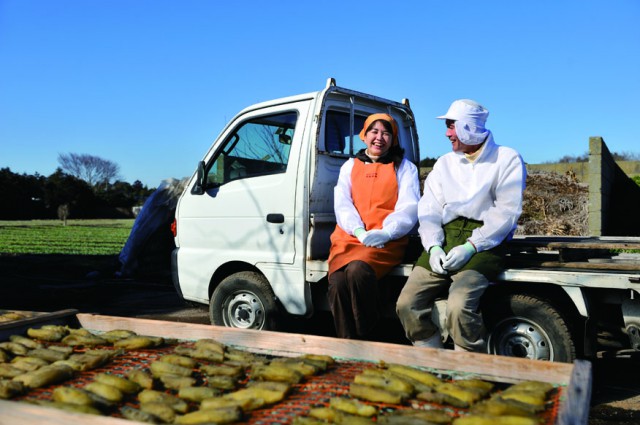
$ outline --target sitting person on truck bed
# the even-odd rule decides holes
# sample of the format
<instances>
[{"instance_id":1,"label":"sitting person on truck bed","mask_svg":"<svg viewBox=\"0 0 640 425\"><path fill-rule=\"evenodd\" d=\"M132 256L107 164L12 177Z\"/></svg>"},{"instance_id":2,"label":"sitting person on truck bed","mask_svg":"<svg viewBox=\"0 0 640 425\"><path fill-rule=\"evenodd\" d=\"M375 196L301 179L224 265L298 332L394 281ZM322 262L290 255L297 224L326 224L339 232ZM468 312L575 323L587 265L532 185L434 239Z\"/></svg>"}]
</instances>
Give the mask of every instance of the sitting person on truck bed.
<instances>
[{"instance_id":1,"label":"sitting person on truck bed","mask_svg":"<svg viewBox=\"0 0 640 425\"><path fill-rule=\"evenodd\" d=\"M379 113L368 116L359 135L367 147L358 152L355 158L349 158L341 168L337 184L334 190L334 206L337 224L331 236L331 246L329 256L328 298L338 338L369 339L379 319L379 296L378 281L394 267L401 263L408 240L407 235L417 224L417 206L420 196L418 168L404 157L404 150L399 146L397 124L390 115Z\"/></svg>"},{"instance_id":2,"label":"sitting person on truck bed","mask_svg":"<svg viewBox=\"0 0 640 425\"><path fill-rule=\"evenodd\" d=\"M431 319L432 309L436 298L447 297L446 328L454 343L454 350L482 351L485 347L485 330L479 309L480 299L491 281L504 268L501 244L513 237L521 211L526 178L526 167L521 157L514 149L497 145L490 130L484 128L489 112L482 105L467 99L453 101L446 115L436 118L445 120L447 130L445 134L452 144L452 151L439 158L425 181L423 194L418 207L419 232L424 249L402 290L396 304L396 310L408 338L415 346L442 347L441 333Z\"/></svg>"}]
</instances>

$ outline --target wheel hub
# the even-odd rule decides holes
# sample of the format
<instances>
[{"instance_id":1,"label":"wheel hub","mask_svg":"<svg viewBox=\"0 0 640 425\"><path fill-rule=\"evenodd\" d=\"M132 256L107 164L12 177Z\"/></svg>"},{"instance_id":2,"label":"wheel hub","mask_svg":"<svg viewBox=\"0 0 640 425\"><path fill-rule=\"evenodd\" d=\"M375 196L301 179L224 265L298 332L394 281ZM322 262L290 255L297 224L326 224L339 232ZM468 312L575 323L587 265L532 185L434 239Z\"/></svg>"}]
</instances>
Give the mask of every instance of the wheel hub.
<instances>
[{"instance_id":1,"label":"wheel hub","mask_svg":"<svg viewBox=\"0 0 640 425\"><path fill-rule=\"evenodd\" d=\"M511 318L499 323L489 337L488 342L488 352L494 354L507 356L541 360L549 360L553 361L553 353L549 338L539 326L523 318Z\"/></svg>"},{"instance_id":2,"label":"wheel hub","mask_svg":"<svg viewBox=\"0 0 640 425\"><path fill-rule=\"evenodd\" d=\"M225 325L232 327L249 329L261 329L264 324L264 307L257 296L251 293L243 292L234 294L229 302L225 317Z\"/></svg>"}]
</instances>

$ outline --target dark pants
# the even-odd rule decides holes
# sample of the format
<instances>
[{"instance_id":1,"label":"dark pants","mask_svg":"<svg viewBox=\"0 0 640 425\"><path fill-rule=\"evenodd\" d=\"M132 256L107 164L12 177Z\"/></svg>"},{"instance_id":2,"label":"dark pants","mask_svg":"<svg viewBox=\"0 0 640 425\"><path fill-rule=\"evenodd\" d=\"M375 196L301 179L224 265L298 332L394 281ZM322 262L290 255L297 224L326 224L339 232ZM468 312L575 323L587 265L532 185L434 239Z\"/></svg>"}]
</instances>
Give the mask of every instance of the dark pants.
<instances>
[{"instance_id":1,"label":"dark pants","mask_svg":"<svg viewBox=\"0 0 640 425\"><path fill-rule=\"evenodd\" d=\"M377 323L380 317L379 308L379 291L378 284L374 270L366 263L362 261L353 261L330 275L328 279L328 297L336 331L338 337L353 339L366 339Z\"/></svg>"}]
</instances>

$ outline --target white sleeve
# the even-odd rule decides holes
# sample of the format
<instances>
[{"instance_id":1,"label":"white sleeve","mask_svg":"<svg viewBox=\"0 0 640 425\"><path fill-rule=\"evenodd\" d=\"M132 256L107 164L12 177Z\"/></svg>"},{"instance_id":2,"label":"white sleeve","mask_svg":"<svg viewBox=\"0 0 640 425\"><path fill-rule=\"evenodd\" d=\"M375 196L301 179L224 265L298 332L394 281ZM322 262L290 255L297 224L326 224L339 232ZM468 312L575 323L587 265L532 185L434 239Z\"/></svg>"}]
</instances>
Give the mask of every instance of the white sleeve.
<instances>
[{"instance_id":1,"label":"white sleeve","mask_svg":"<svg viewBox=\"0 0 640 425\"><path fill-rule=\"evenodd\" d=\"M524 186L526 182L526 167L521 157L516 154L505 164L495 188L495 199L492 206L483 214L483 225L473 231L469 239L475 246L478 252L493 248L512 236L517 226L517 222L522 212Z\"/></svg>"},{"instance_id":2,"label":"white sleeve","mask_svg":"<svg viewBox=\"0 0 640 425\"><path fill-rule=\"evenodd\" d=\"M433 169L426 178L424 185L423 195L418 204L418 210L419 232L424 249L426 250L435 245L443 246L444 238L443 224L444 206L444 199L442 187L440 180L437 161Z\"/></svg>"},{"instance_id":3,"label":"white sleeve","mask_svg":"<svg viewBox=\"0 0 640 425\"><path fill-rule=\"evenodd\" d=\"M419 175L417 167L407 159L403 159L396 174L398 185L398 198L393 212L386 217L383 222L383 228L389 232L392 239L397 239L402 237L409 233L415 226L417 222L417 216L418 202L420 198L420 190Z\"/></svg>"},{"instance_id":4,"label":"white sleeve","mask_svg":"<svg viewBox=\"0 0 640 425\"><path fill-rule=\"evenodd\" d=\"M354 163L354 159L350 158L341 166L337 184L334 189L334 210L337 224L348 234L353 235L354 230L360 227L364 228L364 224L355 207L353 201L351 194L351 174Z\"/></svg>"}]
</instances>

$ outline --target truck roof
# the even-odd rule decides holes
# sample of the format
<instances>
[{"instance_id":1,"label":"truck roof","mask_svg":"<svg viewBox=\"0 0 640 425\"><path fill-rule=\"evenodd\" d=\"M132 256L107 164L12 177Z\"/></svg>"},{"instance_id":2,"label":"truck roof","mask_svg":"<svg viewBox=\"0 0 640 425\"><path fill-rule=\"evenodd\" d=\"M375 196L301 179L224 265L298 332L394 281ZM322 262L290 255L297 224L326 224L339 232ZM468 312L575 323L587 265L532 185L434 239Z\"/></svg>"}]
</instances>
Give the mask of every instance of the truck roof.
<instances>
[{"instance_id":1,"label":"truck roof","mask_svg":"<svg viewBox=\"0 0 640 425\"><path fill-rule=\"evenodd\" d=\"M391 100L346 88L337 86L335 79L330 77L327 81L325 88L323 90L311 92L279 98L257 103L249 106L240 111L237 116L253 110L260 109L267 107L290 103L322 97L327 93L335 92L348 94L369 99L376 102L394 106L400 109L410 109L409 101L406 98L399 102Z\"/></svg>"}]
</instances>

